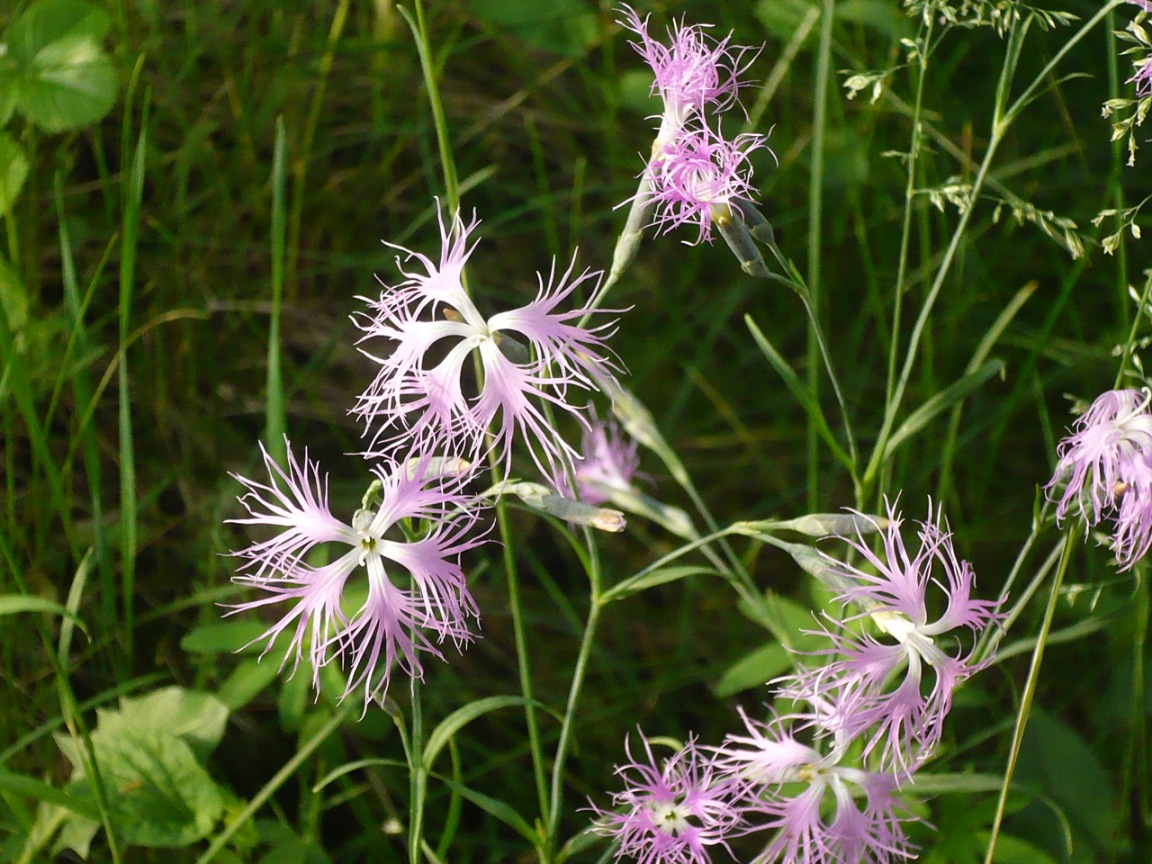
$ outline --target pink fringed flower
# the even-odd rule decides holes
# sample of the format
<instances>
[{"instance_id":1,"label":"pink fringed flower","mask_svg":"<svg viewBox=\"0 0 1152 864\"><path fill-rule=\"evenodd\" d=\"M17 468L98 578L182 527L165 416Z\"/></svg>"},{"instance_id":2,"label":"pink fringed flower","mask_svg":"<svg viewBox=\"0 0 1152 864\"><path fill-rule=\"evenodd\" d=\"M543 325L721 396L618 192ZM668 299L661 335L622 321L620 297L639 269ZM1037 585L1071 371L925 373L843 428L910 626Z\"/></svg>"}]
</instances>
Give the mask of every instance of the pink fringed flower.
<instances>
[{"instance_id":1,"label":"pink fringed flower","mask_svg":"<svg viewBox=\"0 0 1152 864\"><path fill-rule=\"evenodd\" d=\"M718 212L731 214L736 201L752 199L756 192L751 183L752 168L748 153L766 146L763 136L745 133L730 142L706 129L684 133L664 146L648 166L651 189L649 194L655 208L652 224L665 233L681 225L690 224L698 227L697 243L711 239L711 229ZM737 209L735 218L741 218Z\"/></svg>"},{"instance_id":2,"label":"pink fringed flower","mask_svg":"<svg viewBox=\"0 0 1152 864\"><path fill-rule=\"evenodd\" d=\"M242 560L235 582L262 591L266 596L237 605L229 614L283 603L289 605L282 618L263 635L266 653L284 632L289 639L285 662L292 657L294 671L305 656L313 667L313 685L319 687L319 669L336 659L349 674L345 696L362 687L366 703L384 697L394 665L413 677L421 677L420 651L444 659L437 645L450 638L458 647L472 638L467 621L479 615L459 562L461 554L484 541L471 536L478 516L478 500L462 490L463 477L437 476L429 459L372 469L377 480L349 525L333 516L327 503L327 479L306 453L302 465L288 448L288 470L283 470L261 446L271 483L267 484L234 475L248 490L240 499L250 516L229 522L276 528L280 533L231 554ZM327 543L340 550L327 565L314 566L306 560L314 549ZM350 608L347 590L354 579L367 580L359 608Z\"/></svg>"},{"instance_id":3,"label":"pink fringed flower","mask_svg":"<svg viewBox=\"0 0 1152 864\"><path fill-rule=\"evenodd\" d=\"M1126 83L1136 83L1136 95L1142 98L1152 95L1152 53L1135 61L1134 65L1135 73Z\"/></svg>"},{"instance_id":4,"label":"pink fringed flower","mask_svg":"<svg viewBox=\"0 0 1152 864\"><path fill-rule=\"evenodd\" d=\"M1114 552L1122 570L1130 567L1147 553L1152 543L1152 416L1149 412L1149 393L1133 389L1107 391L1100 395L1076 422L1074 430L1058 447L1059 460L1052 478L1045 488L1049 498L1057 504L1056 515L1059 523L1073 515L1080 518L1086 528L1097 525L1107 516L1114 517L1115 529L1113 540Z\"/></svg>"},{"instance_id":5,"label":"pink fringed flower","mask_svg":"<svg viewBox=\"0 0 1152 864\"><path fill-rule=\"evenodd\" d=\"M690 120L701 117L706 109L725 110L738 101L739 77L748 67L744 57L751 49L746 47L730 45L731 35L719 41L705 34L705 25L675 25L668 30L670 45L665 45L650 38L647 29L647 17L642 20L634 10L624 4L622 24L641 38L632 45L654 71L652 92L660 96L664 106L656 146L675 138Z\"/></svg>"},{"instance_id":6,"label":"pink fringed flower","mask_svg":"<svg viewBox=\"0 0 1152 864\"><path fill-rule=\"evenodd\" d=\"M613 795L612 809L591 808L599 816L593 830L617 840L616 858L631 857L641 864L705 864L710 861L709 847L720 846L728 850L727 841L740 824L741 815L732 800L735 789L732 783L717 779L712 763L692 741L662 763L658 763L646 738L641 734L644 753L641 759L634 759L626 743L629 762L616 768L615 774L624 779L626 789Z\"/></svg>"},{"instance_id":7,"label":"pink fringed flower","mask_svg":"<svg viewBox=\"0 0 1152 864\"><path fill-rule=\"evenodd\" d=\"M835 648L817 653L840 657L825 667L804 671L782 681L781 695L821 705L821 726L844 742L866 735L865 754L879 749L884 770L909 773L935 748L941 738L944 719L950 710L953 688L983 667L962 651L949 653L957 630L980 631L998 621L997 602L972 599L974 576L970 563L958 560L941 513L929 507L928 520L919 524L919 547L911 553L904 544L901 515L888 503L888 526L875 525L882 543L879 553L873 551L869 536L842 537L862 563L850 565L824 554L838 587L836 601L864 610L835 623L835 632L827 632ZM928 593L934 585L945 605L938 618L930 619ZM867 618L881 635L855 632L848 623Z\"/></svg>"},{"instance_id":8,"label":"pink fringed flower","mask_svg":"<svg viewBox=\"0 0 1152 864\"><path fill-rule=\"evenodd\" d=\"M370 312L358 322L365 334L361 341L383 339L391 343L392 351L382 356L370 355L381 368L353 410L368 424L374 446L383 445L384 452L410 448L429 451L441 448L472 459L487 450L486 436L491 434L498 457L506 461L517 429L523 435L536 462L556 463L561 453L573 450L559 438L540 404L545 402L582 420L580 407L568 403L568 387L595 389L592 376L611 377L616 368L603 342L614 330L614 320L586 330L575 322L586 314L606 312L594 309L600 274L587 271L574 276L574 262L559 276L554 265L547 281L540 275L537 297L528 305L484 318L466 292L460 276L473 248L468 242L479 221L464 225L457 213L448 228L440 216L442 248L439 264L421 254L405 250L422 268L405 274L407 280L368 301ZM467 395L463 383L476 351L483 368L482 385L474 395ZM557 311L577 288L591 282L592 295L586 307Z\"/></svg>"},{"instance_id":9,"label":"pink fringed flower","mask_svg":"<svg viewBox=\"0 0 1152 864\"><path fill-rule=\"evenodd\" d=\"M632 490L632 483L639 465L638 444L635 440L627 439L615 420L601 421L593 409L589 424L584 431L581 449L582 460L574 463L572 472L580 500L590 505L599 505L609 500L608 490L627 492ZM563 494L571 496L572 492L567 477L563 471L558 471L555 476L555 486Z\"/></svg>"},{"instance_id":10,"label":"pink fringed flower","mask_svg":"<svg viewBox=\"0 0 1152 864\"><path fill-rule=\"evenodd\" d=\"M741 711L748 735L729 735L716 751L716 768L735 779L742 791L739 803L751 825L743 833L777 832L753 863L784 862L788 864L846 864L851 861L881 864L914 857L914 851L905 834L903 824L912 818L902 815L902 803L895 797L896 785L894 777L840 764L845 751L837 745L826 755L793 737L786 718L774 717L770 724L752 720ZM815 717L796 718L804 727L816 722Z\"/></svg>"}]
</instances>

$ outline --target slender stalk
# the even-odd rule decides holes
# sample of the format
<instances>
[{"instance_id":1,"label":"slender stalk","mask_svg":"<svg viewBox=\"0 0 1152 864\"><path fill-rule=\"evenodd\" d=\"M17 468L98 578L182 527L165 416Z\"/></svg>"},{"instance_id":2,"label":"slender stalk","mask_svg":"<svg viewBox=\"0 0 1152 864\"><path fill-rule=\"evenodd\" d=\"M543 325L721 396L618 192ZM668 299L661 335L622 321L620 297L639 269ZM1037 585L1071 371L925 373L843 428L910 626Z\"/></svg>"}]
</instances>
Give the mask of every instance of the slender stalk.
<instances>
[{"instance_id":1,"label":"slender stalk","mask_svg":"<svg viewBox=\"0 0 1152 864\"><path fill-rule=\"evenodd\" d=\"M934 16L929 16L927 22L923 24L923 35L918 41L918 72L914 99L910 118L912 129L906 164L905 198L893 302L885 401L886 406L892 402L895 386L898 362L904 294L906 290L907 273L912 230L917 172L923 134L921 123L928 58L930 53ZM882 481L877 488L877 507L885 490ZM858 500L858 506L865 506L865 502Z\"/></svg>"},{"instance_id":2,"label":"slender stalk","mask_svg":"<svg viewBox=\"0 0 1152 864\"><path fill-rule=\"evenodd\" d=\"M1133 316L1127 340L1126 340L1115 380L1112 389L1120 388L1129 364L1131 363L1137 335L1141 321L1148 308L1149 301L1152 300L1152 270L1148 270L1141 295L1137 314Z\"/></svg>"},{"instance_id":3,"label":"slender stalk","mask_svg":"<svg viewBox=\"0 0 1152 864\"><path fill-rule=\"evenodd\" d=\"M460 192L447 124L434 64L432 59L429 39L422 0L414 0L415 20L404 7L397 7L414 34L434 123L441 160L441 167L445 183L445 191L449 213L456 213L460 205Z\"/></svg>"},{"instance_id":4,"label":"slender stalk","mask_svg":"<svg viewBox=\"0 0 1152 864\"><path fill-rule=\"evenodd\" d=\"M410 787L409 806L408 847L410 864L418 864L423 840L424 808L427 790L427 773L424 763L423 752L424 736L420 680L413 676L411 683L411 731L407 753L409 761L409 783Z\"/></svg>"},{"instance_id":5,"label":"slender stalk","mask_svg":"<svg viewBox=\"0 0 1152 864\"><path fill-rule=\"evenodd\" d=\"M496 504L498 528L502 541L506 582L509 594L508 603L512 619L522 697L526 700L525 716L533 765L533 771L541 814L548 814L548 788L544 763L543 749L534 702L534 693L527 641L525 631L520 596L518 574L514 551L514 540L508 521L506 508L501 501Z\"/></svg>"},{"instance_id":6,"label":"slender stalk","mask_svg":"<svg viewBox=\"0 0 1152 864\"><path fill-rule=\"evenodd\" d=\"M571 682L556 749L552 772L550 797L548 813L546 848L547 860L552 860L561 814L564 772L577 708L586 677L589 659L597 631L597 626L602 608L601 599L602 576L597 548L589 529L584 529L590 556L590 566L588 570L590 585L590 606Z\"/></svg>"},{"instance_id":7,"label":"slender stalk","mask_svg":"<svg viewBox=\"0 0 1152 864\"><path fill-rule=\"evenodd\" d=\"M1012 742L985 857L984 864L992 864L996 844L1004 816L1008 794L1022 744L1032 703L1035 693L1047 641L1064 579L1072 553L1079 535L1079 528L1075 527L1065 536L1061 561L1051 588L1045 614L1032 656L1032 660L1017 716Z\"/></svg>"},{"instance_id":8,"label":"slender stalk","mask_svg":"<svg viewBox=\"0 0 1152 864\"><path fill-rule=\"evenodd\" d=\"M821 25L816 59L815 98L813 113L812 157L808 197L807 273L808 299L810 315L807 351L808 387L814 397L818 392L820 383L820 361L823 346L819 334L822 294L821 275L824 156L835 0L823 0L821 12ZM807 478L808 510L815 511L819 504L819 433L814 420L809 416L807 423Z\"/></svg>"}]
</instances>

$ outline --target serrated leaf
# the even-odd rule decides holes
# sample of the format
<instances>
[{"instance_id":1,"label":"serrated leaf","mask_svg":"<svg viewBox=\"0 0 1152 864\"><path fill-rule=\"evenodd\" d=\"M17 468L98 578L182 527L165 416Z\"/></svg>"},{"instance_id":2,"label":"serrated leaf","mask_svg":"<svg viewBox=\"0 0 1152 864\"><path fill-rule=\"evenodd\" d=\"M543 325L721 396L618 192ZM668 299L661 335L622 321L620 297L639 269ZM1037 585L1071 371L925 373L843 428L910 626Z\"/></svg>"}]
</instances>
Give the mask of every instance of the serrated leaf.
<instances>
[{"instance_id":1,"label":"serrated leaf","mask_svg":"<svg viewBox=\"0 0 1152 864\"><path fill-rule=\"evenodd\" d=\"M207 836L222 813L224 802L220 790L207 772L197 761L190 747L179 737L161 729L135 729L112 734L98 729L91 737L113 828L124 843L153 847L178 847L192 844ZM90 779L82 778L69 785L69 792L79 798L86 798L95 805Z\"/></svg>"},{"instance_id":2,"label":"serrated leaf","mask_svg":"<svg viewBox=\"0 0 1152 864\"><path fill-rule=\"evenodd\" d=\"M121 698L119 709L114 711L98 710L98 729L101 733L113 735L129 735L138 730L159 729L183 739L200 759L206 759L222 739L229 712L228 708L218 699L209 693L187 690L177 686L169 686L136 698Z\"/></svg>"},{"instance_id":3,"label":"serrated leaf","mask_svg":"<svg viewBox=\"0 0 1152 864\"><path fill-rule=\"evenodd\" d=\"M108 113L115 101L118 84L116 74L100 43L108 31L109 17L103 9L81 0L42 0L31 5L12 26L9 35L8 52L11 68L3 89L10 89L16 107L32 122L49 132L80 127L95 122Z\"/></svg>"},{"instance_id":4,"label":"serrated leaf","mask_svg":"<svg viewBox=\"0 0 1152 864\"><path fill-rule=\"evenodd\" d=\"M726 670L714 686L715 695L719 698L724 698L763 685L793 667L792 655L779 643L770 643L756 649L743 657Z\"/></svg>"},{"instance_id":5,"label":"serrated leaf","mask_svg":"<svg viewBox=\"0 0 1152 864\"><path fill-rule=\"evenodd\" d=\"M23 186L28 174L28 162L24 151L14 139L6 133L0 132L0 214L11 209Z\"/></svg>"}]
</instances>

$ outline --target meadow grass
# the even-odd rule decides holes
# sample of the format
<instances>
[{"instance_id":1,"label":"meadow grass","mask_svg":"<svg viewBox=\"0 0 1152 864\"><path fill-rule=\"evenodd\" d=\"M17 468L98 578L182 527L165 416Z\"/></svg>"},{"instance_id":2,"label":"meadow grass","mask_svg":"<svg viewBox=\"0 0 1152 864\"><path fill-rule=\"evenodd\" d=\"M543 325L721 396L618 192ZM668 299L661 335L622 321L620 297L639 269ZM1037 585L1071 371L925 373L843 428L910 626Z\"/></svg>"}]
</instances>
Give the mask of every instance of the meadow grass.
<instances>
[{"instance_id":1,"label":"meadow grass","mask_svg":"<svg viewBox=\"0 0 1152 864\"><path fill-rule=\"evenodd\" d=\"M604 806L629 733L720 743L742 706L755 711L767 698L766 647L813 647L798 632L831 605L829 592L768 541L733 535L714 554L747 580L743 596L715 574L689 574L602 606L589 600L589 573L607 589L681 547L683 540L634 515L625 533L591 539L522 505L502 504L493 544L467 558L468 585L482 611L480 637L462 654L427 663L419 688L397 677L384 709L344 699L335 669L314 694L309 670L279 670L280 645L256 662L269 615L223 616L246 597L225 554L246 544L234 474L259 474L259 440L283 461L285 436L325 464L334 508L349 514L364 494L360 423L346 412L377 366L356 350L351 312L397 278L394 243L436 256L436 197L480 214L482 240L468 266L469 286L485 314L530 300L552 257L606 269L652 138L651 73L628 45L613 4L484 2L277 4L246 0L183 5L110 3L106 48L120 84L112 112L97 122L53 134L18 116L4 127L27 155L27 180L7 213L0 273L1 455L0 859L125 861L604 860L609 843L587 833L589 798ZM1148 593L1145 564L1118 574L1106 550L1055 529L1043 494L1073 407L1114 385L1120 346L1137 357L1152 326L1130 295L1147 290L1141 241L1127 234L1110 256L1100 246L1118 223L1095 215L1139 204L1148 185L1099 111L1103 101L1132 93L1121 31L1137 7L1062 1L1075 22L1046 26L1027 9L1006 30L933 24L931 61L909 60L899 40L922 38L919 17L899 4L765 0L653 6L653 34L680 16L763 49L752 63L746 129L772 135L754 160L759 203L809 294L745 275L722 242L687 246L681 233L649 237L605 304L624 309L612 346L682 469L644 449L647 494L700 516L695 495L719 525L854 508L880 514L887 494L918 518L928 496L946 512L960 556L974 564L980 597L995 598L1013 573L1012 602L1025 598L992 666L958 692L942 753L912 791L921 861L982 861L999 806L1005 814L996 860L1145 861L1152 853L1147 730ZM96 730L120 701L174 687L214 696L228 717L175 697L163 716L220 729L211 746L190 749L219 797L209 819L153 809L126 833L117 801L134 790L101 777ZM846 73L898 66L875 99L845 97ZM847 416L859 456L851 472L828 444L848 450ZM1 35L30 5L0 7ZM843 400L843 413L825 370L817 323ZM1015 786L999 795L1010 760Z\"/></svg>"}]
</instances>

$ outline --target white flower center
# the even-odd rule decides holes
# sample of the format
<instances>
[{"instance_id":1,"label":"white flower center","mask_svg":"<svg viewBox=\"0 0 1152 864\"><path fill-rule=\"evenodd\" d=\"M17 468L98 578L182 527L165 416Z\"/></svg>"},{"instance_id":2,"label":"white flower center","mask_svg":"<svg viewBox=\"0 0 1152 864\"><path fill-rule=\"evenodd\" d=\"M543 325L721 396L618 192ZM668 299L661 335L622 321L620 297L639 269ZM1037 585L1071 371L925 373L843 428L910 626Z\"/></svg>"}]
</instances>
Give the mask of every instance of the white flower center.
<instances>
[{"instance_id":1,"label":"white flower center","mask_svg":"<svg viewBox=\"0 0 1152 864\"><path fill-rule=\"evenodd\" d=\"M691 827L688 819L691 814L680 804L667 802L653 804L650 808L656 825L664 832L673 836L678 836Z\"/></svg>"}]
</instances>

